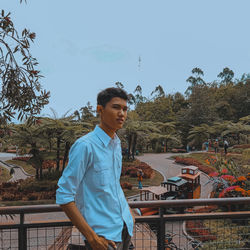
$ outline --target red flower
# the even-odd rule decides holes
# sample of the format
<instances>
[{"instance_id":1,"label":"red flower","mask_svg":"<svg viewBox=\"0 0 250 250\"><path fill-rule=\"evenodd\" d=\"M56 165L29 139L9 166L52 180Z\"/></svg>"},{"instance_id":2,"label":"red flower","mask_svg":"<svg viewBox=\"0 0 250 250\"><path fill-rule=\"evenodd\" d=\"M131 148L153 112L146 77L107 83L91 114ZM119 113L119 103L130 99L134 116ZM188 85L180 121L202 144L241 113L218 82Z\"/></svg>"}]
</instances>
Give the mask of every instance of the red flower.
<instances>
[{"instance_id":1,"label":"red flower","mask_svg":"<svg viewBox=\"0 0 250 250\"><path fill-rule=\"evenodd\" d=\"M228 171L226 168L223 168L221 172L222 173L224 174L229 172Z\"/></svg>"}]
</instances>

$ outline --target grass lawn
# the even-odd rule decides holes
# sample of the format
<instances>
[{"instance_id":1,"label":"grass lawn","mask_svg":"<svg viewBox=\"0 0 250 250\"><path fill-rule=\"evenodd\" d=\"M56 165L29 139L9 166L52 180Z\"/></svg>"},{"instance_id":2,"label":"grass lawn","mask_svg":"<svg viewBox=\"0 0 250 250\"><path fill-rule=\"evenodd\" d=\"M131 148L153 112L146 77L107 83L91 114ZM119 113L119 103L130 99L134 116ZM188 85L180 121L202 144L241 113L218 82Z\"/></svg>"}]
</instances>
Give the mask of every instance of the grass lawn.
<instances>
[{"instance_id":1,"label":"grass lawn","mask_svg":"<svg viewBox=\"0 0 250 250\"><path fill-rule=\"evenodd\" d=\"M11 175L10 175L8 170L5 168L0 166L1 171L0 172L1 172L0 177L0 183L5 182L7 182L11 177Z\"/></svg>"},{"instance_id":2,"label":"grass lawn","mask_svg":"<svg viewBox=\"0 0 250 250\"><path fill-rule=\"evenodd\" d=\"M10 160L6 161L7 163L16 165L22 167L25 171L27 173L33 175L35 175L36 171L34 167L26 162L25 161L15 160Z\"/></svg>"},{"instance_id":3,"label":"grass lawn","mask_svg":"<svg viewBox=\"0 0 250 250\"><path fill-rule=\"evenodd\" d=\"M138 183L137 178L132 178L128 176L122 176L120 180L122 181L120 182L128 182L132 184L134 186L132 190L125 190L124 192L126 197L134 195L139 193L138 187L137 189ZM143 178L142 185L151 186L159 186L163 180L163 176L158 172L154 170L153 169L153 174L152 178L148 179Z\"/></svg>"}]
</instances>

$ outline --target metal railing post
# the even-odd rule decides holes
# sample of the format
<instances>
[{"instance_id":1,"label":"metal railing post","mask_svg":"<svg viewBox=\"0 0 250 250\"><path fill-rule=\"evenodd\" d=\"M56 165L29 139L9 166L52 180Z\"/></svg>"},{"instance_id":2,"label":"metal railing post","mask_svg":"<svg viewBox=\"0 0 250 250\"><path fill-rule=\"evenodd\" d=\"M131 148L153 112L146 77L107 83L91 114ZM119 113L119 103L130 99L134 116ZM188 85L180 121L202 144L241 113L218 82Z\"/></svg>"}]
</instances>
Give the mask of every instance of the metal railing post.
<instances>
[{"instance_id":1,"label":"metal railing post","mask_svg":"<svg viewBox=\"0 0 250 250\"><path fill-rule=\"evenodd\" d=\"M160 207L159 210L160 221L158 225L157 240L157 250L164 250L165 248L164 244L165 242L165 222L163 217L164 213L164 208Z\"/></svg>"},{"instance_id":2,"label":"metal railing post","mask_svg":"<svg viewBox=\"0 0 250 250\"><path fill-rule=\"evenodd\" d=\"M18 249L21 250L27 250L27 229L24 224L24 212L21 212L20 215L20 226L18 230Z\"/></svg>"}]
</instances>

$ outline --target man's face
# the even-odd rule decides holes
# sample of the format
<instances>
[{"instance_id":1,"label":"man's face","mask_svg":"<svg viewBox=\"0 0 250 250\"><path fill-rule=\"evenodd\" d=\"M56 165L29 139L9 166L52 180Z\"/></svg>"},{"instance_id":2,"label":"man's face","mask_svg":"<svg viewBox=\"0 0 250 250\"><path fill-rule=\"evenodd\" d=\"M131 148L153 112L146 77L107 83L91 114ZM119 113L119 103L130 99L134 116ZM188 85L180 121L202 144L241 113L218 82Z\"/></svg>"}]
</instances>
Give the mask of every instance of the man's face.
<instances>
[{"instance_id":1,"label":"man's face","mask_svg":"<svg viewBox=\"0 0 250 250\"><path fill-rule=\"evenodd\" d=\"M114 97L107 103L105 107L98 105L97 108L98 112L101 116L101 124L107 128L111 130L115 131L122 128L127 116L127 104L126 100L123 99L118 97Z\"/></svg>"}]
</instances>

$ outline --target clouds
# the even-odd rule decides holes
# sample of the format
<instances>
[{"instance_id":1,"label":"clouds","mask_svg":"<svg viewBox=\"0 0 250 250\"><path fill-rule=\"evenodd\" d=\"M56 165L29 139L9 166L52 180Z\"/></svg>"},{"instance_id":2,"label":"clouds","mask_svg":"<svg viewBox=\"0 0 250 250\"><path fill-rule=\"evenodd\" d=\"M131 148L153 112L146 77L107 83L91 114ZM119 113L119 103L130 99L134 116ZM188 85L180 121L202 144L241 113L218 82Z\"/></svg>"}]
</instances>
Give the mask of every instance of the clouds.
<instances>
[{"instance_id":1,"label":"clouds","mask_svg":"<svg viewBox=\"0 0 250 250\"><path fill-rule=\"evenodd\" d=\"M88 48L84 50L82 54L92 58L98 62L101 63L113 63L126 60L129 56L128 50L117 47L111 45L103 44L105 45L101 45L93 47Z\"/></svg>"}]
</instances>

